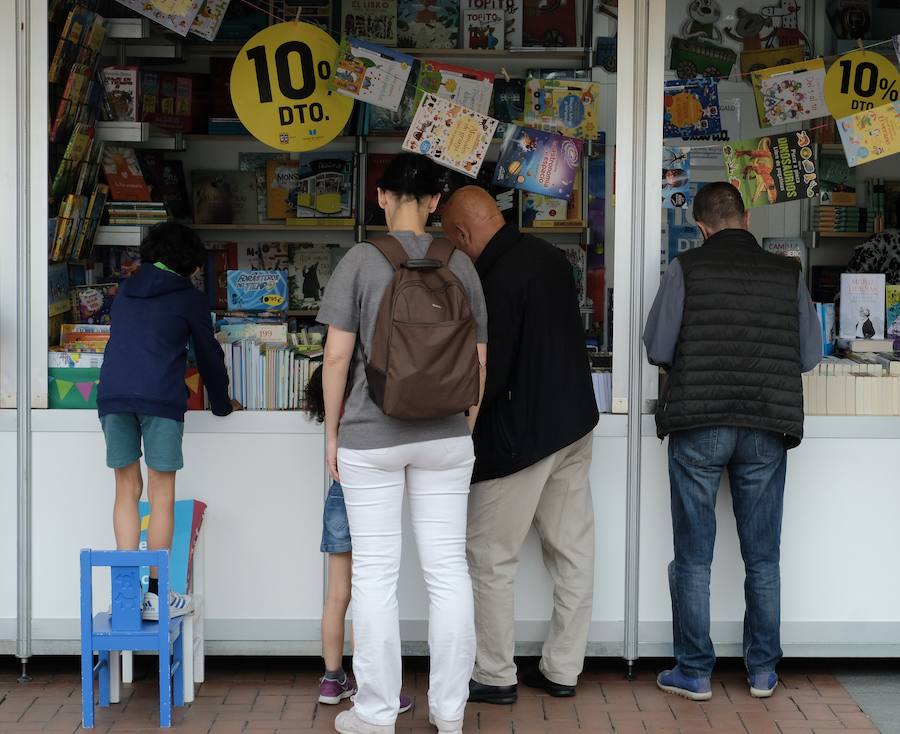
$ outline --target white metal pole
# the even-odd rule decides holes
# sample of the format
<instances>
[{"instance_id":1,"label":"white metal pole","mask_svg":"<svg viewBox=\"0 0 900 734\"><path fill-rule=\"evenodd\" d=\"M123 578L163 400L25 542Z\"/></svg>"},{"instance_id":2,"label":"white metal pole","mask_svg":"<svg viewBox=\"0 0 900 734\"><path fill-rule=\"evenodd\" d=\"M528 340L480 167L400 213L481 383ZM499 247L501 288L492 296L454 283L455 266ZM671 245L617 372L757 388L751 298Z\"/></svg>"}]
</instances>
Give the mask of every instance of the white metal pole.
<instances>
[{"instance_id":1,"label":"white metal pole","mask_svg":"<svg viewBox=\"0 0 900 734\"><path fill-rule=\"evenodd\" d=\"M17 204L16 238L17 242L17 366L16 386L17 440L17 655L22 664L21 682L28 681L27 662L31 655L31 573L32 569L31 546L31 424L30 261L29 150L28 145L30 110L29 68L30 0L16 0L16 86L17 132L16 136Z\"/></svg>"}]
</instances>

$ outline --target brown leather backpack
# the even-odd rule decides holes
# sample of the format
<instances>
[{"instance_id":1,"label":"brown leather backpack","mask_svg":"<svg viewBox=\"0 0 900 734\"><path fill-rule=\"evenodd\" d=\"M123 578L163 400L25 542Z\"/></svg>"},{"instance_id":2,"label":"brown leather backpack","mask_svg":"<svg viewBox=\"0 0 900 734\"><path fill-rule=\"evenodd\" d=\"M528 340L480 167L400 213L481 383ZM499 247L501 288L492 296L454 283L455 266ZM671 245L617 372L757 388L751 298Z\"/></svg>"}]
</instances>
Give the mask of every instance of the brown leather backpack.
<instances>
[{"instance_id":1,"label":"brown leather backpack","mask_svg":"<svg viewBox=\"0 0 900 734\"><path fill-rule=\"evenodd\" d=\"M400 419L412 420L444 417L463 412L476 404L479 397L479 375L475 323L467 294L462 284L448 266L454 247L447 239L436 239L431 243L424 259L410 259L399 241L390 235L371 238L369 242L381 252L394 269L394 276L384 294L377 316L370 354L366 363L366 373L371 397L386 415Z\"/></svg>"}]
</instances>

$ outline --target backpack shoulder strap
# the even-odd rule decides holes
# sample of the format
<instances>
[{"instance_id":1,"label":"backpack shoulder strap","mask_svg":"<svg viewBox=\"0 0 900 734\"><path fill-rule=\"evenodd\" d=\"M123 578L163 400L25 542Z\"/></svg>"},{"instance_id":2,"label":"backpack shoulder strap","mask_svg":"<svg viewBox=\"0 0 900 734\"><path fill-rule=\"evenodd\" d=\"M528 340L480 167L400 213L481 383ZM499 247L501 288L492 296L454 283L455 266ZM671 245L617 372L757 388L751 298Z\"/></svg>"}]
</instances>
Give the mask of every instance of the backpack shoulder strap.
<instances>
[{"instance_id":1,"label":"backpack shoulder strap","mask_svg":"<svg viewBox=\"0 0 900 734\"><path fill-rule=\"evenodd\" d=\"M439 260L444 267L448 267L451 256L456 248L447 238L437 238L432 241L426 254L427 259Z\"/></svg>"},{"instance_id":2,"label":"backpack shoulder strap","mask_svg":"<svg viewBox=\"0 0 900 734\"><path fill-rule=\"evenodd\" d=\"M400 242L394 237L390 235L378 235L368 239L367 242L377 248L384 257L388 260L395 271L400 270L409 259L407 254Z\"/></svg>"}]
</instances>

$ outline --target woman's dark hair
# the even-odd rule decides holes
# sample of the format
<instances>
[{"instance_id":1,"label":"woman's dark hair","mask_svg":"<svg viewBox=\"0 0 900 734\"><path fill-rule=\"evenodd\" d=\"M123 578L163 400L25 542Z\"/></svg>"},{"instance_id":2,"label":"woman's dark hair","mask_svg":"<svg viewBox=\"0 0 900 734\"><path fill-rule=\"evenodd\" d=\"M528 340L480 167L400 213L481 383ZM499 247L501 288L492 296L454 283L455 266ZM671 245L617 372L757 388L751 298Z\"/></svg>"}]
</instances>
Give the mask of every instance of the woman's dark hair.
<instances>
[{"instance_id":1,"label":"woman's dark hair","mask_svg":"<svg viewBox=\"0 0 900 734\"><path fill-rule=\"evenodd\" d=\"M433 196L442 192L441 180L442 176L442 168L425 156L406 152L396 154L376 184L384 191L389 191L402 199L407 198L419 199L425 196Z\"/></svg>"},{"instance_id":2,"label":"woman's dark hair","mask_svg":"<svg viewBox=\"0 0 900 734\"><path fill-rule=\"evenodd\" d=\"M142 262L151 264L159 261L183 277L190 277L196 268L205 266L207 254L202 241L190 227L174 222L163 222L152 227L142 243L140 249Z\"/></svg>"},{"instance_id":3,"label":"woman's dark hair","mask_svg":"<svg viewBox=\"0 0 900 734\"><path fill-rule=\"evenodd\" d=\"M323 368L321 363L312 373L305 389L306 405L306 410L308 414L320 423L324 422L325 416L325 409L322 376Z\"/></svg>"}]
</instances>

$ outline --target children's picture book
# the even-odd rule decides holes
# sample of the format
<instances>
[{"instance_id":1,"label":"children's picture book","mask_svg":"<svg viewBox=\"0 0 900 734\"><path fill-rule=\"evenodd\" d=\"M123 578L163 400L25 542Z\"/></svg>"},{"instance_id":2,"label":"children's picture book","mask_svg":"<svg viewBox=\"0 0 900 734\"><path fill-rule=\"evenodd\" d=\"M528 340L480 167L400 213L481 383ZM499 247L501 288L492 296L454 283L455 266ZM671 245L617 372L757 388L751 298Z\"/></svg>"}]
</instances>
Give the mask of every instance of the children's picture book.
<instances>
[{"instance_id":1,"label":"children's picture book","mask_svg":"<svg viewBox=\"0 0 900 734\"><path fill-rule=\"evenodd\" d=\"M551 2L544 0L523 0L523 24L522 45L532 47L575 47L579 45L577 38L577 10L575 0L555 0Z\"/></svg>"},{"instance_id":2,"label":"children's picture book","mask_svg":"<svg viewBox=\"0 0 900 734\"><path fill-rule=\"evenodd\" d=\"M227 289L228 309L232 311L282 311L288 308L288 291L286 270L230 270L227 274Z\"/></svg>"},{"instance_id":3,"label":"children's picture book","mask_svg":"<svg viewBox=\"0 0 900 734\"><path fill-rule=\"evenodd\" d=\"M69 294L69 280L68 267L66 263L57 263L48 265L48 315L52 317L65 312L71 308L71 302Z\"/></svg>"},{"instance_id":4,"label":"children's picture book","mask_svg":"<svg viewBox=\"0 0 900 734\"><path fill-rule=\"evenodd\" d=\"M76 287L71 289L71 301L72 315L74 323L95 324L110 324L110 312L118 287L116 283Z\"/></svg>"},{"instance_id":5,"label":"children's picture book","mask_svg":"<svg viewBox=\"0 0 900 734\"><path fill-rule=\"evenodd\" d=\"M900 337L900 285L893 284L885 286L886 296L886 327L888 337Z\"/></svg>"},{"instance_id":6,"label":"children's picture book","mask_svg":"<svg viewBox=\"0 0 900 734\"><path fill-rule=\"evenodd\" d=\"M93 156L98 154L100 148L94 146L94 128L81 124L76 124L73 128L66 146L63 157L60 161L51 186L51 198L58 203L64 194L72 192L78 178Z\"/></svg>"},{"instance_id":7,"label":"children's picture book","mask_svg":"<svg viewBox=\"0 0 900 734\"><path fill-rule=\"evenodd\" d=\"M271 153L239 152L239 170L253 172L256 178L257 198L257 222L262 223L272 222L267 215L267 190L266 185L267 165L268 161L288 160L288 155L283 153Z\"/></svg>"},{"instance_id":8,"label":"children's picture book","mask_svg":"<svg viewBox=\"0 0 900 734\"><path fill-rule=\"evenodd\" d=\"M900 100L836 120L838 129L845 152L848 164L852 167L890 156L900 152Z\"/></svg>"},{"instance_id":9,"label":"children's picture book","mask_svg":"<svg viewBox=\"0 0 900 734\"><path fill-rule=\"evenodd\" d=\"M687 208L692 205L693 198L690 193L691 148L687 147L672 147L664 146L663 151L662 188L662 208L679 209Z\"/></svg>"},{"instance_id":10,"label":"children's picture book","mask_svg":"<svg viewBox=\"0 0 900 734\"><path fill-rule=\"evenodd\" d=\"M807 131L793 132L725 143L723 147L723 156L727 180L739 190L747 208L786 202L818 198L818 181L812 141Z\"/></svg>"},{"instance_id":11,"label":"children's picture book","mask_svg":"<svg viewBox=\"0 0 900 734\"><path fill-rule=\"evenodd\" d=\"M114 121L131 121L135 122L140 119L138 113L138 102L140 98L139 83L139 71L137 67L131 66L112 66L101 69L101 77L107 101L112 112Z\"/></svg>"},{"instance_id":12,"label":"children's picture book","mask_svg":"<svg viewBox=\"0 0 900 734\"><path fill-rule=\"evenodd\" d=\"M290 246L290 266L288 270L289 294L290 308L298 310L317 308L332 271L332 246L320 244L296 243Z\"/></svg>"},{"instance_id":13,"label":"children's picture book","mask_svg":"<svg viewBox=\"0 0 900 734\"><path fill-rule=\"evenodd\" d=\"M824 59L819 58L811 60L764 69L752 72L752 80L760 127L794 123L810 119L829 116L829 111L824 98L824 84L825 74Z\"/></svg>"},{"instance_id":14,"label":"children's picture book","mask_svg":"<svg viewBox=\"0 0 900 734\"><path fill-rule=\"evenodd\" d=\"M528 192L522 194L521 226L525 228L580 227L584 226L584 218L582 212L581 171L579 170L570 196L566 199L556 198Z\"/></svg>"},{"instance_id":15,"label":"children's picture book","mask_svg":"<svg viewBox=\"0 0 900 734\"><path fill-rule=\"evenodd\" d=\"M397 0L341 0L341 28L344 36L383 45L392 46L397 46Z\"/></svg>"},{"instance_id":16,"label":"children's picture book","mask_svg":"<svg viewBox=\"0 0 900 734\"><path fill-rule=\"evenodd\" d=\"M525 97L526 93L524 79L507 79L500 78L495 80L493 97L489 114L500 122L495 136L502 137L508 123L523 124L524 118Z\"/></svg>"},{"instance_id":17,"label":"children's picture book","mask_svg":"<svg viewBox=\"0 0 900 734\"><path fill-rule=\"evenodd\" d=\"M526 103L524 113L524 121L527 126L544 131L556 133L585 140L594 140L599 134L600 94L600 83L582 81L533 78L526 83Z\"/></svg>"},{"instance_id":18,"label":"children's picture book","mask_svg":"<svg viewBox=\"0 0 900 734\"><path fill-rule=\"evenodd\" d=\"M256 176L253 172L194 170L192 176L194 222L198 224L257 224L257 203Z\"/></svg>"},{"instance_id":19,"label":"children's picture book","mask_svg":"<svg viewBox=\"0 0 900 734\"><path fill-rule=\"evenodd\" d=\"M223 21L231 0L205 0L202 5L199 12L195 18L189 32L208 41L215 41L219 29Z\"/></svg>"},{"instance_id":20,"label":"children's picture book","mask_svg":"<svg viewBox=\"0 0 900 734\"><path fill-rule=\"evenodd\" d=\"M558 198L569 198L581 164L582 140L523 127L509 125L504 137L495 172L494 183Z\"/></svg>"},{"instance_id":21,"label":"children's picture book","mask_svg":"<svg viewBox=\"0 0 900 734\"><path fill-rule=\"evenodd\" d=\"M836 338L835 327L835 307L833 303L814 303L819 321L821 330L821 335L823 347L823 356L831 356L834 352L834 343Z\"/></svg>"},{"instance_id":22,"label":"children's picture book","mask_svg":"<svg viewBox=\"0 0 900 734\"><path fill-rule=\"evenodd\" d=\"M571 266L579 304L584 306L586 297L586 252L583 246L579 244L554 244L565 255Z\"/></svg>"},{"instance_id":23,"label":"children's picture book","mask_svg":"<svg viewBox=\"0 0 900 734\"><path fill-rule=\"evenodd\" d=\"M505 14L503 9L463 7L460 11L462 15L462 28L463 48L485 50L503 50L505 46Z\"/></svg>"},{"instance_id":24,"label":"children's picture book","mask_svg":"<svg viewBox=\"0 0 900 734\"><path fill-rule=\"evenodd\" d=\"M353 182L354 178L353 152L333 152L306 154L301 155L296 198L296 218L310 218L315 223L321 223L327 219L331 223L354 224L353 196L354 192Z\"/></svg>"},{"instance_id":25,"label":"children's picture book","mask_svg":"<svg viewBox=\"0 0 900 734\"><path fill-rule=\"evenodd\" d=\"M297 199L300 176L300 164L298 160L280 159L271 159L266 162L266 189L267 215L269 219L281 220L295 216L297 208Z\"/></svg>"},{"instance_id":26,"label":"children's picture book","mask_svg":"<svg viewBox=\"0 0 900 734\"><path fill-rule=\"evenodd\" d=\"M142 71L140 80L141 96L140 112L142 121L149 122L169 132L178 133L207 132L207 117L210 79L208 75L167 72Z\"/></svg>"},{"instance_id":27,"label":"children's picture book","mask_svg":"<svg viewBox=\"0 0 900 734\"><path fill-rule=\"evenodd\" d=\"M147 202L151 201L151 195L133 148L114 146L105 146L103 150L102 169L111 193L111 199L119 201L140 201Z\"/></svg>"},{"instance_id":28,"label":"children's picture book","mask_svg":"<svg viewBox=\"0 0 900 734\"><path fill-rule=\"evenodd\" d=\"M840 280L840 322L839 337L843 339L885 339L885 274L860 274L842 273Z\"/></svg>"},{"instance_id":29,"label":"children's picture book","mask_svg":"<svg viewBox=\"0 0 900 734\"><path fill-rule=\"evenodd\" d=\"M425 92L484 115L488 115L493 89L495 77L494 73L427 60L421 65L418 77L417 94L419 100Z\"/></svg>"},{"instance_id":30,"label":"children's picture book","mask_svg":"<svg viewBox=\"0 0 900 734\"><path fill-rule=\"evenodd\" d=\"M349 36L342 40L332 82L335 90L339 93L367 103L395 111L399 108L407 85L414 61L413 57Z\"/></svg>"},{"instance_id":31,"label":"children's picture book","mask_svg":"<svg viewBox=\"0 0 900 734\"><path fill-rule=\"evenodd\" d=\"M680 137L684 139L691 139L697 136L709 136L720 133L722 126L717 80L708 78L698 78L689 80L673 80L665 82L664 95L663 138Z\"/></svg>"},{"instance_id":32,"label":"children's picture book","mask_svg":"<svg viewBox=\"0 0 900 734\"><path fill-rule=\"evenodd\" d=\"M498 121L474 111L431 94L425 94L420 104L403 144L403 149L425 155L440 164L474 178L478 175Z\"/></svg>"},{"instance_id":33,"label":"children's picture book","mask_svg":"<svg viewBox=\"0 0 900 734\"><path fill-rule=\"evenodd\" d=\"M459 0L398 0L397 17L397 26L398 30L397 45L402 48L456 49L459 45Z\"/></svg>"},{"instance_id":34,"label":"children's picture book","mask_svg":"<svg viewBox=\"0 0 900 734\"><path fill-rule=\"evenodd\" d=\"M288 270L290 263L290 252L288 243L280 242L250 242L238 245L237 264L237 270Z\"/></svg>"},{"instance_id":35,"label":"children's picture book","mask_svg":"<svg viewBox=\"0 0 900 734\"><path fill-rule=\"evenodd\" d=\"M165 28L182 36L186 36L191 29L195 19L200 11L203 0L117 0L118 3L142 15L159 24Z\"/></svg>"},{"instance_id":36,"label":"children's picture book","mask_svg":"<svg viewBox=\"0 0 900 734\"><path fill-rule=\"evenodd\" d=\"M841 153L832 153L821 149L817 160L820 189L819 202L824 205L857 206L857 184L855 171L848 166L845 155Z\"/></svg>"},{"instance_id":37,"label":"children's picture book","mask_svg":"<svg viewBox=\"0 0 900 734\"><path fill-rule=\"evenodd\" d=\"M764 251L786 257L791 257L800 262L805 245L805 240L801 237L763 237L761 244Z\"/></svg>"}]
</instances>

